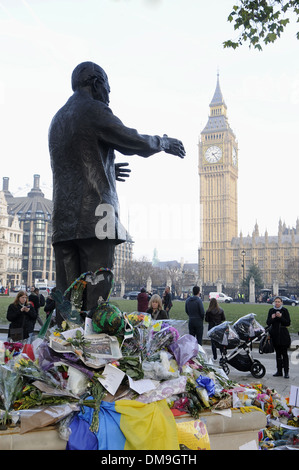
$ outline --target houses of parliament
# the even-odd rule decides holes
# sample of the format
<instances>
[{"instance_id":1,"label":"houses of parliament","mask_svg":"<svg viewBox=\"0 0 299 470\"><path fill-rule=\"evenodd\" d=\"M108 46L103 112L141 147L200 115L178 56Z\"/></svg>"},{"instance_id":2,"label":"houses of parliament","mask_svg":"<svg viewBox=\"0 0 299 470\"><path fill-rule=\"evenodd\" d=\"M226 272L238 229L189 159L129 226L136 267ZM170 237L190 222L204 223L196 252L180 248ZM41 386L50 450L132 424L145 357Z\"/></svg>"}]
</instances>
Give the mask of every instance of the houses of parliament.
<instances>
[{"instance_id":1,"label":"houses of parliament","mask_svg":"<svg viewBox=\"0 0 299 470\"><path fill-rule=\"evenodd\" d=\"M238 143L235 135L228 121L227 112L227 106L223 98L218 75L215 92L209 106L210 110L208 121L201 133L199 141L200 214L200 243L198 260L199 268L199 277L203 285L215 285L220 282L224 287L239 287L246 276L250 266L255 265L259 268L265 287L272 288L274 280L278 282L280 286L291 286L292 282L287 275L290 264L299 259L299 218L294 228L287 228L281 220L278 221L278 231L276 235L271 235L266 232L261 235L257 222L253 228L252 234L247 236L238 233L238 202L237 195L238 173Z\"/></svg>"}]
</instances>

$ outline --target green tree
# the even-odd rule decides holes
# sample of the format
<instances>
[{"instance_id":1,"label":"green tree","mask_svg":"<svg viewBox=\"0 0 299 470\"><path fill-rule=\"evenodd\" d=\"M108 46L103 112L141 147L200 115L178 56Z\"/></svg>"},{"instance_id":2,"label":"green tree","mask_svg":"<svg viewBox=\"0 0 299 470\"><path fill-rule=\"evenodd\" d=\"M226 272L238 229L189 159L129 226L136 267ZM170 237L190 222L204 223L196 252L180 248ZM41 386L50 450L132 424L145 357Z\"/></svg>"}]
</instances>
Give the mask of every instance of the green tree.
<instances>
[{"instance_id":1,"label":"green tree","mask_svg":"<svg viewBox=\"0 0 299 470\"><path fill-rule=\"evenodd\" d=\"M290 22L290 16L294 13L297 18L297 22L299 22L299 0L240 0L238 4L233 6L233 10L228 17L228 21L234 23L234 29L240 33L237 41L228 40L223 43L225 48L231 48L235 49L243 44L244 42L249 41L249 47L253 47L262 51L262 43L267 44L275 42L284 31L286 27ZM299 39L299 32L297 32L297 39Z\"/></svg>"},{"instance_id":2,"label":"green tree","mask_svg":"<svg viewBox=\"0 0 299 470\"><path fill-rule=\"evenodd\" d=\"M255 287L256 291L263 288L264 286L260 269L259 269L258 265L253 264L249 267L246 279L243 280L243 283L242 287L249 291L249 284L251 277L253 277L255 281Z\"/></svg>"}]
</instances>

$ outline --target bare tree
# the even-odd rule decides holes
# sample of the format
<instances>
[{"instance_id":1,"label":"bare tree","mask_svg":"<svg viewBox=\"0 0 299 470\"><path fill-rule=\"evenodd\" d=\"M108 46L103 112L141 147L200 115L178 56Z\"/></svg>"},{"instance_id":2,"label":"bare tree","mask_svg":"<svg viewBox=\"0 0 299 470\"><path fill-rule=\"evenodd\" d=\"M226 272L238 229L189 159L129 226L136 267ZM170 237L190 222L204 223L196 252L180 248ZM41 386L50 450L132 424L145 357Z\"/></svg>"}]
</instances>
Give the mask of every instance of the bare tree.
<instances>
[{"instance_id":1,"label":"bare tree","mask_svg":"<svg viewBox=\"0 0 299 470\"><path fill-rule=\"evenodd\" d=\"M298 291L299 287L299 257L296 257L289 261L288 266L285 273L286 279L288 280L288 284L294 286Z\"/></svg>"}]
</instances>

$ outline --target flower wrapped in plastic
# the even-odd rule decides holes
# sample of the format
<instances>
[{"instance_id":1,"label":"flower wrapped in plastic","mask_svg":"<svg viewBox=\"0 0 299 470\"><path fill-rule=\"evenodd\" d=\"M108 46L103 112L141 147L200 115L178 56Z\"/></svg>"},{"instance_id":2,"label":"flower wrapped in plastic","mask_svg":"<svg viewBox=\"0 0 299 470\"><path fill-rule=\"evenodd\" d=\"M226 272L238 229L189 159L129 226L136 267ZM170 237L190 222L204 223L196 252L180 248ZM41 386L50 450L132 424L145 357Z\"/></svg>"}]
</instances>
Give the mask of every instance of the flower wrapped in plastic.
<instances>
[{"instance_id":1,"label":"flower wrapped in plastic","mask_svg":"<svg viewBox=\"0 0 299 470\"><path fill-rule=\"evenodd\" d=\"M147 351L146 355L149 360L163 349L168 349L171 344L178 340L179 336L178 330L166 322L162 321L160 322L156 322L150 330L147 343Z\"/></svg>"},{"instance_id":2,"label":"flower wrapped in plastic","mask_svg":"<svg viewBox=\"0 0 299 470\"><path fill-rule=\"evenodd\" d=\"M80 371L86 375L91 379L94 375L95 371L91 369L84 366L81 361L78 355L71 353L56 353L53 349L49 347L48 343L44 341L39 346L39 350L38 363L40 368L46 373L51 371L55 368L54 364L61 361L65 364L73 367Z\"/></svg>"},{"instance_id":3,"label":"flower wrapped in plastic","mask_svg":"<svg viewBox=\"0 0 299 470\"><path fill-rule=\"evenodd\" d=\"M48 371L44 371L40 366L38 360L33 361L27 357L22 357L22 355L18 355L16 359L14 365L14 370L16 371L25 378L29 381L39 380L55 387L60 387L60 380L54 377L56 370L54 367L51 371L52 373Z\"/></svg>"},{"instance_id":4,"label":"flower wrapped in plastic","mask_svg":"<svg viewBox=\"0 0 299 470\"><path fill-rule=\"evenodd\" d=\"M199 351L199 346L197 340L193 335L185 334L179 338L168 347L176 359L178 365L181 367L187 363L191 359L197 355Z\"/></svg>"},{"instance_id":5,"label":"flower wrapped in plastic","mask_svg":"<svg viewBox=\"0 0 299 470\"><path fill-rule=\"evenodd\" d=\"M9 414L13 407L13 404L18 395L21 391L22 387L22 378L18 371L17 372L14 368L13 359L8 364L4 365L0 365L0 390L1 398L4 408L5 412L4 417L2 421L5 426L8 420Z\"/></svg>"},{"instance_id":6,"label":"flower wrapped in plastic","mask_svg":"<svg viewBox=\"0 0 299 470\"><path fill-rule=\"evenodd\" d=\"M123 356L136 356L140 355L143 358L146 354L146 347L147 335L145 330L141 327L135 327L133 330L133 336L123 342L121 350Z\"/></svg>"},{"instance_id":7,"label":"flower wrapped in plastic","mask_svg":"<svg viewBox=\"0 0 299 470\"><path fill-rule=\"evenodd\" d=\"M127 316L128 320L133 327L149 327L151 322L151 318L148 314L140 312L134 312L127 314Z\"/></svg>"}]
</instances>

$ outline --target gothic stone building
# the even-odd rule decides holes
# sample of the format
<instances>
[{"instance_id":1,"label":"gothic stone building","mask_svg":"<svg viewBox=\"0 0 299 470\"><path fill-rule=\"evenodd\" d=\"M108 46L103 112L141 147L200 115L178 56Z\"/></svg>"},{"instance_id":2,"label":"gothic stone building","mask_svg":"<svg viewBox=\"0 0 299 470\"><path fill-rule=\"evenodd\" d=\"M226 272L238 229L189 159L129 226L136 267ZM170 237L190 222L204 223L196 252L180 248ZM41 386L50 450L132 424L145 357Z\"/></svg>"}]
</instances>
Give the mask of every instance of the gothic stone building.
<instances>
[{"instance_id":1,"label":"gothic stone building","mask_svg":"<svg viewBox=\"0 0 299 470\"><path fill-rule=\"evenodd\" d=\"M11 243L13 243L18 230L19 247L12 246L4 250L11 250L11 255L9 265L11 268L7 275L3 275L4 283L7 276L11 281L12 287L18 284L24 284L28 286L34 285L35 279L46 279L55 285L55 260L52 242L52 214L53 206L52 201L46 198L40 187L40 175L34 174L33 187L26 197L14 197L9 190L9 178L3 177L3 195L5 195L8 214L1 217L7 226L8 222L11 228L10 232L5 235L7 240L11 236L13 237ZM128 241L117 246L115 253L114 273L116 282L120 280L126 263L132 260L132 253L133 241L128 234ZM3 240L1 247L6 246ZM7 265L7 261L1 263ZM17 222L18 227L14 227Z\"/></svg>"},{"instance_id":2,"label":"gothic stone building","mask_svg":"<svg viewBox=\"0 0 299 470\"><path fill-rule=\"evenodd\" d=\"M22 270L22 255L23 233L17 216L10 216L8 212L8 205L3 191L0 191L0 287L10 288L21 284Z\"/></svg>"},{"instance_id":3,"label":"gothic stone building","mask_svg":"<svg viewBox=\"0 0 299 470\"><path fill-rule=\"evenodd\" d=\"M210 110L208 121L200 136L199 145L200 210L200 224L199 277L204 285L215 285L219 281L225 286L239 286L249 267L254 264L259 266L265 286L271 288L275 279L280 285L288 283L287 270L290 262L299 257L299 220L293 229L288 228L279 220L278 235L272 237L266 232L263 236L259 234L258 224L255 226L252 235L244 237L241 233L238 237L238 205L237 194L238 172L238 144L234 133L228 121L226 104L221 91L218 74L215 92L209 106Z\"/></svg>"}]
</instances>

